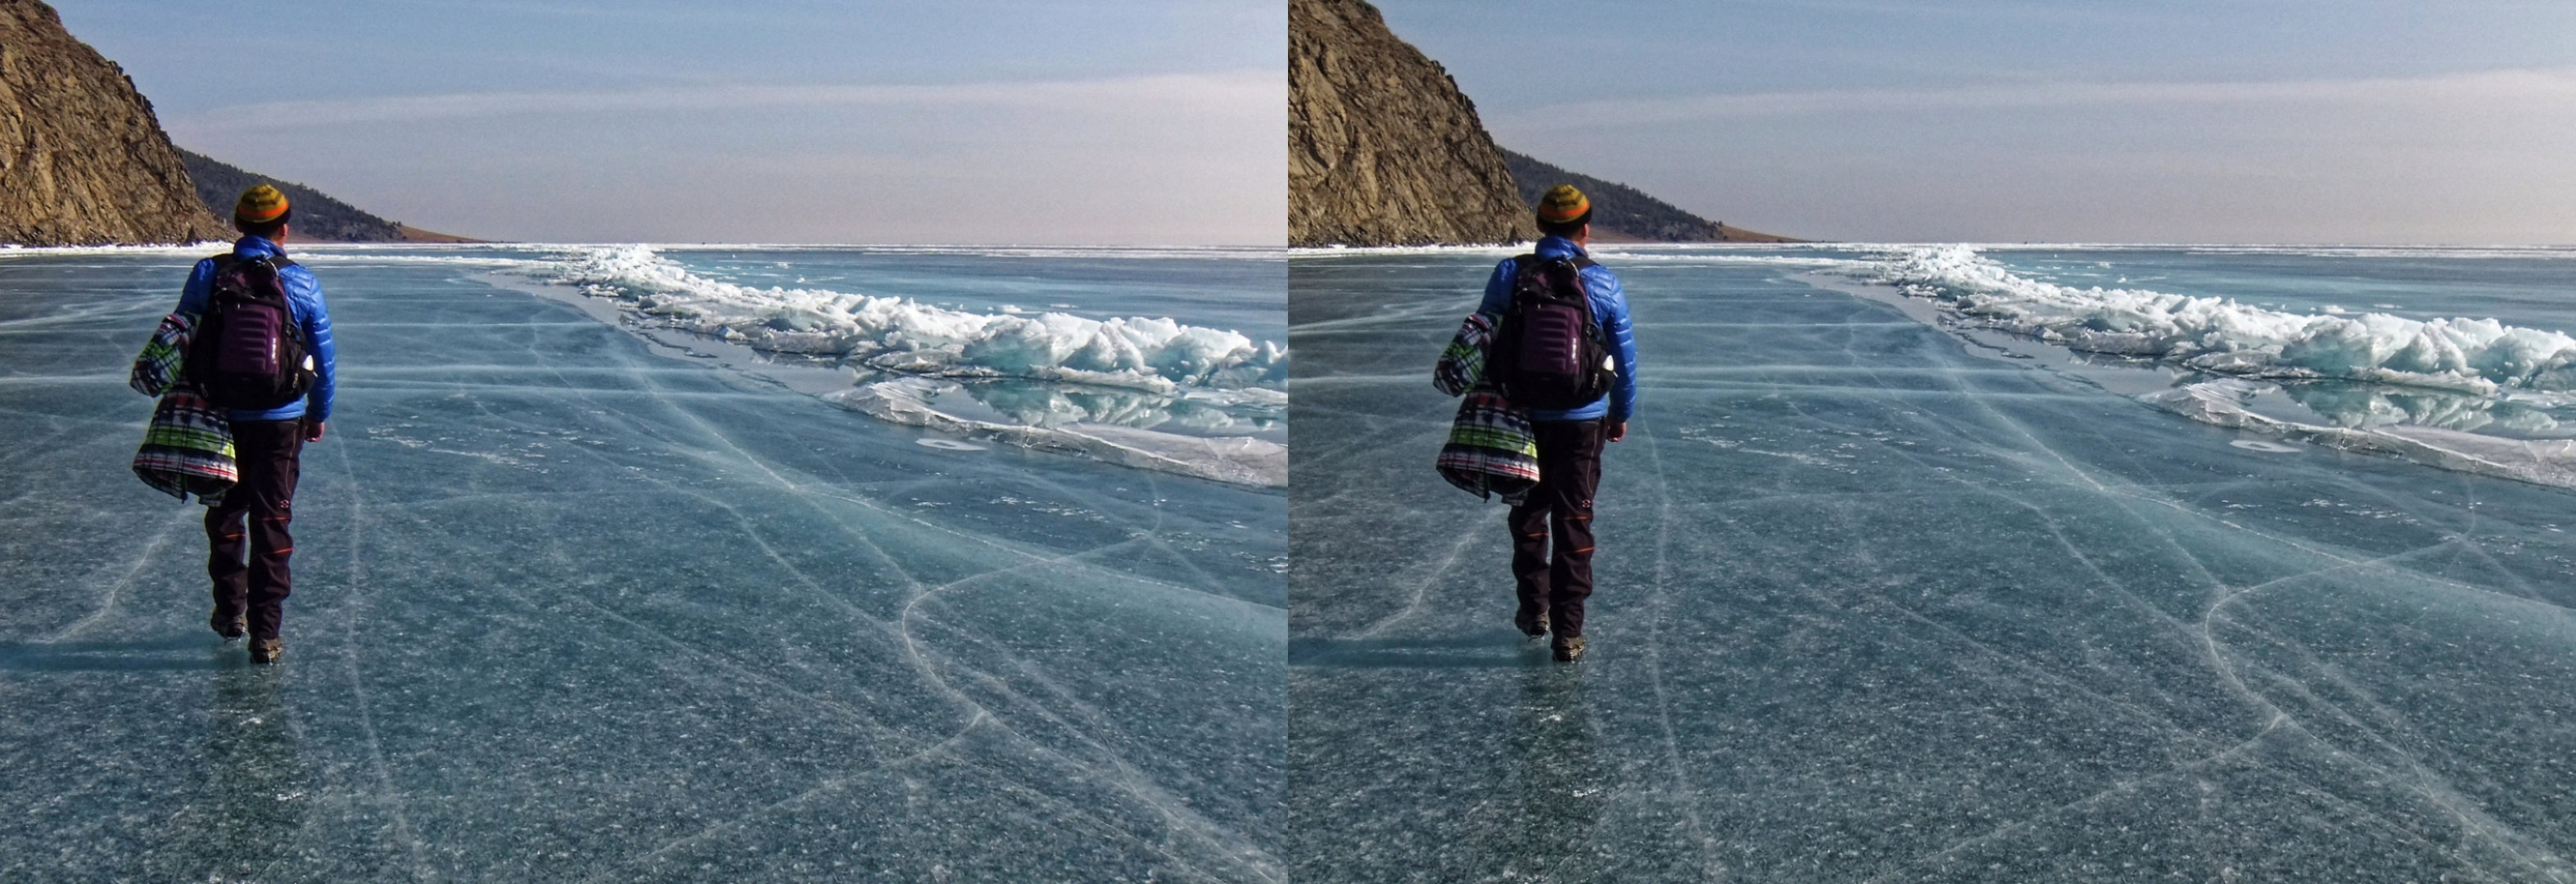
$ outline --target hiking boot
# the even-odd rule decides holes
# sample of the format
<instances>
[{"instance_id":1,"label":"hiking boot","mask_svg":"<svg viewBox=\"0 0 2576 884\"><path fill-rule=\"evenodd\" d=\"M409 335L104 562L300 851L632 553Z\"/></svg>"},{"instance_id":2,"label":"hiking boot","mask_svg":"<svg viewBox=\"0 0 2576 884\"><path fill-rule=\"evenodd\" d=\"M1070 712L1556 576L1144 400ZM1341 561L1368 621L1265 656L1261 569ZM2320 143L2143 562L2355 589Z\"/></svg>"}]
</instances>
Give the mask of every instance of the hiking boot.
<instances>
[{"instance_id":1,"label":"hiking boot","mask_svg":"<svg viewBox=\"0 0 2576 884\"><path fill-rule=\"evenodd\" d=\"M1545 636L1550 630L1550 618L1548 612L1523 607L1515 615L1513 624L1529 638L1534 639Z\"/></svg>"},{"instance_id":2,"label":"hiking boot","mask_svg":"<svg viewBox=\"0 0 2576 884\"><path fill-rule=\"evenodd\" d=\"M277 662L282 655L282 640L278 638L252 639L249 648L250 662L257 664L271 664Z\"/></svg>"},{"instance_id":3,"label":"hiking boot","mask_svg":"<svg viewBox=\"0 0 2576 884\"><path fill-rule=\"evenodd\" d=\"M1585 639L1579 636L1573 637L1559 637L1553 643L1554 660L1561 662L1575 662L1585 653Z\"/></svg>"},{"instance_id":4,"label":"hiking boot","mask_svg":"<svg viewBox=\"0 0 2576 884\"><path fill-rule=\"evenodd\" d=\"M210 615L209 624L210 628L223 639L227 641L242 638L246 632L246 612L236 612L228 615L219 608Z\"/></svg>"}]
</instances>

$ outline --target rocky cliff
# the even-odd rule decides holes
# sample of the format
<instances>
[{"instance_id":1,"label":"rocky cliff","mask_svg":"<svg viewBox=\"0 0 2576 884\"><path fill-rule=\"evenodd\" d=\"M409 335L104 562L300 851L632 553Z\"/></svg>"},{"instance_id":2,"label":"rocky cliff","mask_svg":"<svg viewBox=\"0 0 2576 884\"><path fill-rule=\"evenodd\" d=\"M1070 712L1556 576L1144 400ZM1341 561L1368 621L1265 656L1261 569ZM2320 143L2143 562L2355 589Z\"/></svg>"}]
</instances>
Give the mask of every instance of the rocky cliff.
<instances>
[{"instance_id":1,"label":"rocky cliff","mask_svg":"<svg viewBox=\"0 0 2576 884\"><path fill-rule=\"evenodd\" d=\"M151 109L121 68L69 34L52 8L37 0L0 0L0 242L40 245L179 242L231 238L230 228L200 205L183 164Z\"/></svg>"},{"instance_id":2,"label":"rocky cliff","mask_svg":"<svg viewBox=\"0 0 2576 884\"><path fill-rule=\"evenodd\" d=\"M1510 242L1535 238L1534 221L1516 193L1514 179L1469 101L1442 67L1391 33L1377 9L1362 0L1289 0L1289 225L1291 246L1462 244Z\"/></svg>"}]
</instances>

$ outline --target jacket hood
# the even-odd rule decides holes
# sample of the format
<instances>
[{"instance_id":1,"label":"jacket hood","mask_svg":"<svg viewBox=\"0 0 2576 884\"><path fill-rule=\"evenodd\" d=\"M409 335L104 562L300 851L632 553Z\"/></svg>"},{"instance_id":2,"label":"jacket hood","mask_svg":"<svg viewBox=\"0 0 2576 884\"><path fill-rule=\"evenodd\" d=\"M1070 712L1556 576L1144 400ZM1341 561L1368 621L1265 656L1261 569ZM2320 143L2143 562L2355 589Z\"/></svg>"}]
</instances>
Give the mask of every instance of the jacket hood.
<instances>
[{"instance_id":1,"label":"jacket hood","mask_svg":"<svg viewBox=\"0 0 2576 884\"><path fill-rule=\"evenodd\" d=\"M1588 257L1587 252L1572 240L1563 236L1547 235L1540 239L1534 249L1534 253L1542 258L1575 257Z\"/></svg>"},{"instance_id":2,"label":"jacket hood","mask_svg":"<svg viewBox=\"0 0 2576 884\"><path fill-rule=\"evenodd\" d=\"M235 241L233 254L240 257L276 257L285 255L284 250L277 244L263 237L246 235Z\"/></svg>"}]
</instances>

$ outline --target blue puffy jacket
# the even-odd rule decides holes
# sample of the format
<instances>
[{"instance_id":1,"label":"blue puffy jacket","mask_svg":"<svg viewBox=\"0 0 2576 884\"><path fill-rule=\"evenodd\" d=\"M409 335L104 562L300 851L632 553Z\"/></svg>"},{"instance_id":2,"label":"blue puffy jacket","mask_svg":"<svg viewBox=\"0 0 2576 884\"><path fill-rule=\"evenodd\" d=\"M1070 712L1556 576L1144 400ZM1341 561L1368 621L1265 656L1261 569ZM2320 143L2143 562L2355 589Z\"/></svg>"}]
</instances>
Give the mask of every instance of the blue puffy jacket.
<instances>
[{"instance_id":1,"label":"blue puffy jacket","mask_svg":"<svg viewBox=\"0 0 2576 884\"><path fill-rule=\"evenodd\" d=\"M1582 269L1581 277L1597 323L1602 328L1617 365L1617 378L1610 391L1601 399L1577 408L1564 410L1530 409L1532 421L1579 421L1606 417L1611 422L1626 422L1632 413L1636 394L1636 350L1632 326L1619 279L1606 268L1596 265ZM1518 257L1500 261L1486 286L1479 312L1499 316L1508 310L1518 270ZM1541 259L1585 256L1585 250L1568 238L1547 235L1538 242L1533 252Z\"/></svg>"},{"instance_id":2,"label":"blue puffy jacket","mask_svg":"<svg viewBox=\"0 0 2576 884\"><path fill-rule=\"evenodd\" d=\"M310 416L315 422L327 421L331 411L335 384L335 352L327 310L318 280L303 265L285 267L279 276L295 319L301 324L316 371L316 380L305 398L266 411L231 409L229 419L235 421L278 421ZM199 261L185 284L177 312L202 316L210 304L214 259L210 258ZM278 245L262 237L244 236L235 243L232 254L238 258L285 257L284 251Z\"/></svg>"}]
</instances>

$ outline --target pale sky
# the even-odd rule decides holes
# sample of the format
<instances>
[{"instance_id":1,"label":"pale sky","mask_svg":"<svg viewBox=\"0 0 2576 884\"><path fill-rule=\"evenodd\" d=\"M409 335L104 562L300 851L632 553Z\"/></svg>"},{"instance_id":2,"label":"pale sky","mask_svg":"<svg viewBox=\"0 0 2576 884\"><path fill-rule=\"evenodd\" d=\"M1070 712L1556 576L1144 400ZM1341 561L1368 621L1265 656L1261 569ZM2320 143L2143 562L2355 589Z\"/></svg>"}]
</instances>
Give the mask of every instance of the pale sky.
<instances>
[{"instance_id":1,"label":"pale sky","mask_svg":"<svg viewBox=\"0 0 2576 884\"><path fill-rule=\"evenodd\" d=\"M1378 4L1396 33L1448 67L1500 144L1576 171L1629 184L1718 221L1782 235L1850 241L2022 241L2576 244L2576 4L2559 0L2121 0L2114 2L1767 0L1760 2L1528 2L1524 0L1388 0Z\"/></svg>"},{"instance_id":2,"label":"pale sky","mask_svg":"<svg viewBox=\"0 0 2576 884\"><path fill-rule=\"evenodd\" d=\"M387 218L446 233L524 241L1220 244L1277 245L1285 241L1285 5L1277 0L977 0L928 4L794 0L582 2L578 0L283 0L254 4L57 0L69 30L127 69L177 144L262 174L305 183Z\"/></svg>"}]
</instances>

